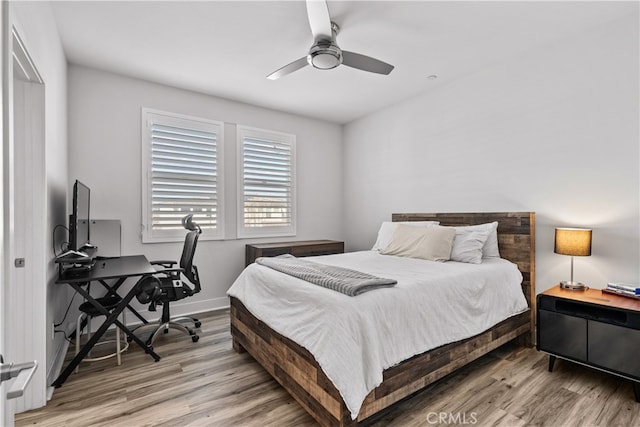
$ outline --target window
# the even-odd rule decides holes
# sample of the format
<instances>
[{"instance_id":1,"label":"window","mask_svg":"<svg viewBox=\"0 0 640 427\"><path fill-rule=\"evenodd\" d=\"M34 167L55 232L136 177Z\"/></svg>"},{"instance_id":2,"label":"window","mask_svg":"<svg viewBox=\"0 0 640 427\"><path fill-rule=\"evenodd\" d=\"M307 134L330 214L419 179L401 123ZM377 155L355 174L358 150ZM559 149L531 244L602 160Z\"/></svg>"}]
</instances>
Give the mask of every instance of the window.
<instances>
[{"instance_id":1,"label":"window","mask_svg":"<svg viewBox=\"0 0 640 427\"><path fill-rule=\"evenodd\" d=\"M296 234L295 150L295 136L242 126L238 126L237 136L238 140L238 237L279 236L291 236Z\"/></svg>"},{"instance_id":2,"label":"window","mask_svg":"<svg viewBox=\"0 0 640 427\"><path fill-rule=\"evenodd\" d=\"M222 174L223 123L209 120L189 117L142 108L142 128L143 242L156 242L183 241L185 232L181 223L182 217L188 214L194 214L194 219L201 227L203 231L201 239L223 239L223 194Z\"/></svg>"}]
</instances>

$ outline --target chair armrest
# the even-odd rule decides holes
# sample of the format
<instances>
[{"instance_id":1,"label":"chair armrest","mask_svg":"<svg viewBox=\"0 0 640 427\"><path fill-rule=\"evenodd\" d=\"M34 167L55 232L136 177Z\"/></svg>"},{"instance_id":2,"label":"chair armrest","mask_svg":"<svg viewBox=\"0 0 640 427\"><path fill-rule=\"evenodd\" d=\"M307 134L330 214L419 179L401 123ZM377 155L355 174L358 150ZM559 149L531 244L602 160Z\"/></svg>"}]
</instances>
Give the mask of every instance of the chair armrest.
<instances>
[{"instance_id":1,"label":"chair armrest","mask_svg":"<svg viewBox=\"0 0 640 427\"><path fill-rule=\"evenodd\" d=\"M156 271L158 272L156 273L173 273L178 272L183 273L184 271L184 269L178 267L176 268L168 268Z\"/></svg>"},{"instance_id":2,"label":"chair armrest","mask_svg":"<svg viewBox=\"0 0 640 427\"><path fill-rule=\"evenodd\" d=\"M180 277L180 273L184 273L184 269L180 268L181 267L178 267L174 268L165 268L157 270L156 274L163 275L168 278L173 279L179 279Z\"/></svg>"},{"instance_id":3,"label":"chair armrest","mask_svg":"<svg viewBox=\"0 0 640 427\"><path fill-rule=\"evenodd\" d=\"M166 260L153 260L155 261L150 261L150 264L153 265L160 265L166 268L170 268L174 266L174 265L178 263L176 261Z\"/></svg>"}]
</instances>

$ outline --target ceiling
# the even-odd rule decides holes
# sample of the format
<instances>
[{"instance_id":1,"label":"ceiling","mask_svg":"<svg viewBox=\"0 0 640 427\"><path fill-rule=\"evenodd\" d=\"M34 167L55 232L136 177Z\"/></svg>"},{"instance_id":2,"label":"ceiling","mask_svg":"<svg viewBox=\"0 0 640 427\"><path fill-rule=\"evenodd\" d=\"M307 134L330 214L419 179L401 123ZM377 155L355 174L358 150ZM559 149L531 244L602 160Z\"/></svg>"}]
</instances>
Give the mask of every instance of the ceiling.
<instances>
[{"instance_id":1,"label":"ceiling","mask_svg":"<svg viewBox=\"0 0 640 427\"><path fill-rule=\"evenodd\" d=\"M57 1L52 3L63 46L69 62L260 106L338 123L346 123L384 107L440 86L527 50L637 12L636 2L585 2L563 1L552 2L416 1L327 1L331 17L341 28L337 41L341 48L371 56L396 66L389 76L368 73L344 66L325 72L308 67L275 81L267 80L266 75L305 55L313 42L303 1Z\"/></svg>"}]
</instances>

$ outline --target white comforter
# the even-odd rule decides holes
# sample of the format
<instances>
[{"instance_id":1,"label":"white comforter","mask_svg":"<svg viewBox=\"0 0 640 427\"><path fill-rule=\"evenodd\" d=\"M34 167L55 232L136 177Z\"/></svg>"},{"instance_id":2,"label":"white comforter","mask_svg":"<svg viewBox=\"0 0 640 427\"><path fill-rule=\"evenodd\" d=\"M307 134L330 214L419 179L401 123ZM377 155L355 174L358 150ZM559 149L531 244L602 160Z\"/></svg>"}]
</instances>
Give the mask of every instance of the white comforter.
<instances>
[{"instance_id":1,"label":"white comforter","mask_svg":"<svg viewBox=\"0 0 640 427\"><path fill-rule=\"evenodd\" d=\"M523 277L514 264L504 259L486 259L479 265L454 262L442 263L410 258L382 255L375 251L364 251L343 254L314 257L313 261L350 268L382 277L396 279L399 283L394 287L375 290L352 297L306 282L254 263L244 270L228 291L228 295L238 298L254 316L268 324L271 328L309 350L340 393L354 420L366 395L383 381L383 370L411 357L442 345L471 337L514 315L527 310L527 304L520 286Z\"/></svg>"}]
</instances>

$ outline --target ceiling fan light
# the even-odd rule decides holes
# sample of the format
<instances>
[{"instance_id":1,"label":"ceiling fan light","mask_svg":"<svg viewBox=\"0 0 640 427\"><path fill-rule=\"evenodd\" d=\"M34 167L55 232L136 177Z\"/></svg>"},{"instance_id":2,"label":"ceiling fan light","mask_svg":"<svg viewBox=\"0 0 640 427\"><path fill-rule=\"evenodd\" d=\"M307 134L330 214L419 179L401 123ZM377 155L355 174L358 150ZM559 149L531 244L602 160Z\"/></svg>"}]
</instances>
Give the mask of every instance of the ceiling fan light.
<instances>
[{"instance_id":1,"label":"ceiling fan light","mask_svg":"<svg viewBox=\"0 0 640 427\"><path fill-rule=\"evenodd\" d=\"M339 47L330 40L320 40L311 47L307 56L307 62L315 68L323 70L333 69L342 63L342 53Z\"/></svg>"},{"instance_id":2,"label":"ceiling fan light","mask_svg":"<svg viewBox=\"0 0 640 427\"><path fill-rule=\"evenodd\" d=\"M331 69L336 67L341 63L340 58L330 51L325 52L318 52L314 54L310 54L307 59L310 65L318 69L326 70Z\"/></svg>"}]
</instances>

